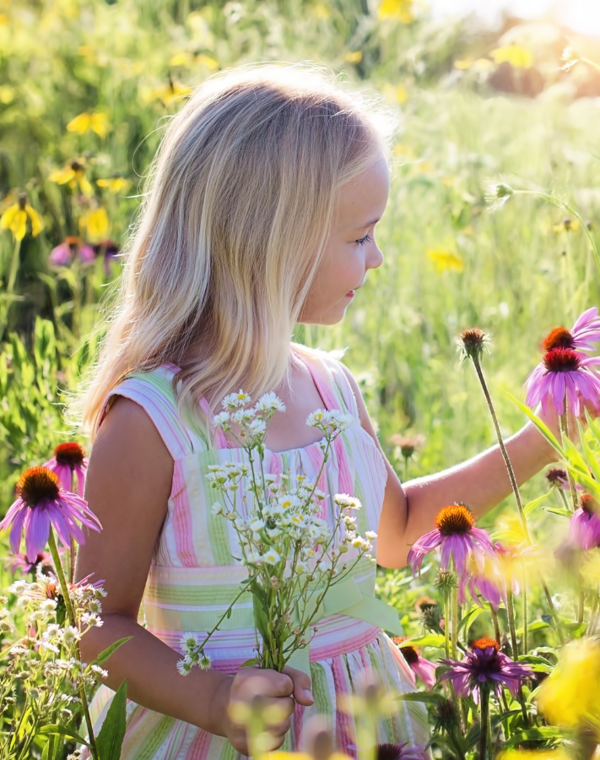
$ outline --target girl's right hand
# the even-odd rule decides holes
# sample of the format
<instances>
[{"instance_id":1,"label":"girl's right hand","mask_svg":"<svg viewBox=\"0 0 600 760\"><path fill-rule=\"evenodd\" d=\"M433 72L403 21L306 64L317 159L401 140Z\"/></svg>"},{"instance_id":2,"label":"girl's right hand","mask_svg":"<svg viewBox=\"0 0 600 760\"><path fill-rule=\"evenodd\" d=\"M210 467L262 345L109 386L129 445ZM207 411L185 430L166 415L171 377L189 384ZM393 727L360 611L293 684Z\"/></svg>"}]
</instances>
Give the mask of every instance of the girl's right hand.
<instances>
[{"instance_id":1,"label":"girl's right hand","mask_svg":"<svg viewBox=\"0 0 600 760\"><path fill-rule=\"evenodd\" d=\"M212 704L212 723L215 727L215 733L226 737L237 751L245 755L249 755L248 738L245 725L235 721L230 713L235 713L235 703L243 702L251 708L258 697L261 701L261 708L276 705L280 707L282 715L281 721L268 727L268 731L272 738L272 744L265 749L271 751L280 747L290 726L296 703L306 706L314 705L314 700L310 691L311 681L309 675L286 665L282 673L273 670L250 667L240 668L234 677L223 682L215 694Z\"/></svg>"}]
</instances>

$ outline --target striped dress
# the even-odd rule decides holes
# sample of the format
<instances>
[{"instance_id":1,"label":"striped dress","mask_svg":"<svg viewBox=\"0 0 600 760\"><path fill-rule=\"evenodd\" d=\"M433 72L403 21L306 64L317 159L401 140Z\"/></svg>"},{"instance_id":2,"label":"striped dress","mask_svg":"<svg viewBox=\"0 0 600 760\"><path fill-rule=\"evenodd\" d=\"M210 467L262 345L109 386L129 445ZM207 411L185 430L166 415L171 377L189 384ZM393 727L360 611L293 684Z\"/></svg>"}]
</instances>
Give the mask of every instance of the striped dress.
<instances>
[{"instance_id":1,"label":"striped dress","mask_svg":"<svg viewBox=\"0 0 600 760\"><path fill-rule=\"evenodd\" d=\"M244 461L245 451L230 447L222 433L215 432L213 445L197 424L185 424L177 412L172 383L177 366L166 364L154 370L129 376L107 396L107 405L115 395L125 396L142 406L154 423L174 461L173 482L165 520L154 552L139 620L156 636L179 652L182 632L205 632L213 626L239 590L239 583L248 575L245 568L236 558L237 539L229 521L210 511L215 499L206 479L209 464ZM359 672L369 667L391 691L402 693L415 690L414 676L400 652L380 627L399 634L396 612L394 623L388 623L390 608L374 598L375 564L362 559L338 596L346 600L327 605L327 596L321 619L305 653L315 704L310 707L297 706L282 750L295 750L300 746L302 722L315 713L330 715L337 748L355 757L354 718L342 709L340 695L351 691ZM317 487L330 495L324 516L332 524L332 497L339 492L359 497L364 507L356 513L358 533L377 529L387 480L383 457L369 434L361 427L354 393L338 361L325 353L301 352L326 408L340 410L355 417L355 422L337 437ZM226 739L129 701L122 760L234 760L240 756ZM215 669L233 675L242 663L255 656L256 636L249 596L236 604L233 613L205 647ZM424 745L428 739L426 714L420 703L399 701L396 713L380 721L378 741ZM274 474L304 475L313 481L321 466L323 453L317 442L298 449L265 453L265 471ZM98 732L114 692L101 685L92 702L92 718Z\"/></svg>"}]
</instances>

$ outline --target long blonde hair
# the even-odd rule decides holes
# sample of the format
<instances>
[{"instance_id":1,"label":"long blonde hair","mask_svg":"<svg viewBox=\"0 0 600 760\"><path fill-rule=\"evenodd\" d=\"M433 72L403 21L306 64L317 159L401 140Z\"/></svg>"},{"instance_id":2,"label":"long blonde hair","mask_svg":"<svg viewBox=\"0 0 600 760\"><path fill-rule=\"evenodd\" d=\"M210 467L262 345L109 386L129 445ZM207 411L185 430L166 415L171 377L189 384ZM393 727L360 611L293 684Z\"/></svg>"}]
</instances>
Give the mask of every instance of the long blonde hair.
<instances>
[{"instance_id":1,"label":"long blonde hair","mask_svg":"<svg viewBox=\"0 0 600 760\"><path fill-rule=\"evenodd\" d=\"M344 91L331 73L311 65L256 64L222 72L205 81L169 125L149 171L149 184L128 250L118 298L94 374L83 401L82 419L85 430L94 438L107 393L132 371L152 369L168 361L179 366L177 393L179 407L202 417L197 400L204 396L212 406L227 393L242 387L252 395L276 388L288 375L290 340L303 303L311 287L331 227L337 190L371 165L381 150L387 155L393 124L388 113L373 97ZM200 338L207 350L196 358L186 358L186 351Z\"/></svg>"}]
</instances>

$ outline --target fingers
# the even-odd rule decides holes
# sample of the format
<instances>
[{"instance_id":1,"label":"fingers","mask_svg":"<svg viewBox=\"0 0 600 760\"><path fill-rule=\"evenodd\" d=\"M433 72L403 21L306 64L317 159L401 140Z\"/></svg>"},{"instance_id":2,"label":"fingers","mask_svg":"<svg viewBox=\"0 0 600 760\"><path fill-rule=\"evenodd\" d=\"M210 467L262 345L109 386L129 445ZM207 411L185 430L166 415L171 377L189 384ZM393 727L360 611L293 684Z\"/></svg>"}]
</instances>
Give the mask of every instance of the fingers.
<instances>
[{"instance_id":1,"label":"fingers","mask_svg":"<svg viewBox=\"0 0 600 760\"><path fill-rule=\"evenodd\" d=\"M289 676L293 683L293 696L296 702L305 706L310 706L314 704L314 699L311 690L311 678L305 673L290 666L284 666L283 673Z\"/></svg>"}]
</instances>

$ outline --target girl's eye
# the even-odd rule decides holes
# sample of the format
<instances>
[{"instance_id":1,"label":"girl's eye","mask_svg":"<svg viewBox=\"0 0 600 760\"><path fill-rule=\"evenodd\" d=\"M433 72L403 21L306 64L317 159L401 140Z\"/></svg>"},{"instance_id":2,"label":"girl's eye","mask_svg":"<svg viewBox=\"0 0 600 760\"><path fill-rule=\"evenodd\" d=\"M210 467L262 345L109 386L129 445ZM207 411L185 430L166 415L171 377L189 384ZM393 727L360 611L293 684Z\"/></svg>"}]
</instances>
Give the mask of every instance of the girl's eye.
<instances>
[{"instance_id":1,"label":"girl's eye","mask_svg":"<svg viewBox=\"0 0 600 760\"><path fill-rule=\"evenodd\" d=\"M358 246L363 245L371 241L371 237L368 233L362 238L354 241Z\"/></svg>"}]
</instances>

